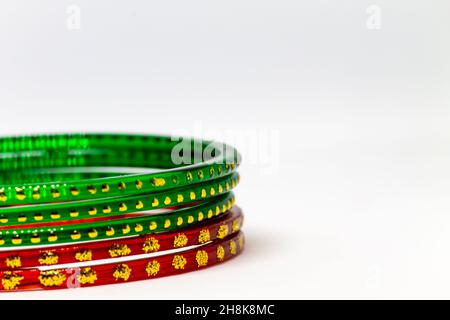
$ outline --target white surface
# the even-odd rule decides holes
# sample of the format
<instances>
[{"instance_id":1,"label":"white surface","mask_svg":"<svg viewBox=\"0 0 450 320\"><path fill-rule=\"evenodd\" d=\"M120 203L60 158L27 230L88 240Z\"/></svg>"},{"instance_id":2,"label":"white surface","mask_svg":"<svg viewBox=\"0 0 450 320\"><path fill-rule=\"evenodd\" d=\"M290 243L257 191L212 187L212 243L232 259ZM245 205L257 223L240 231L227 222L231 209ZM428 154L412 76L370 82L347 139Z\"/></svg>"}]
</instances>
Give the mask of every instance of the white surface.
<instances>
[{"instance_id":1,"label":"white surface","mask_svg":"<svg viewBox=\"0 0 450 320\"><path fill-rule=\"evenodd\" d=\"M45 292L2 294L0 299L83 298L194 299L256 298L449 298L450 271L450 91L449 2L336 0L294 1L238 0L224 1L68 1L54 0L29 1L11 0L0 3L0 102L2 134L71 131L104 131L170 133L180 130L191 131L200 124L205 130L219 128L209 137L221 137L227 129L234 129L241 136L248 127L255 135L262 130L271 130L279 135L279 145L270 143L272 172L262 174L267 164L261 156L250 162L251 147L238 143L243 153L242 182L237 192L238 202L246 212L247 249L243 255L223 266L181 276L114 286ZM81 9L81 30L66 30L66 6L76 3ZM381 30L367 30L366 9L372 3L382 8Z\"/></svg>"}]
</instances>

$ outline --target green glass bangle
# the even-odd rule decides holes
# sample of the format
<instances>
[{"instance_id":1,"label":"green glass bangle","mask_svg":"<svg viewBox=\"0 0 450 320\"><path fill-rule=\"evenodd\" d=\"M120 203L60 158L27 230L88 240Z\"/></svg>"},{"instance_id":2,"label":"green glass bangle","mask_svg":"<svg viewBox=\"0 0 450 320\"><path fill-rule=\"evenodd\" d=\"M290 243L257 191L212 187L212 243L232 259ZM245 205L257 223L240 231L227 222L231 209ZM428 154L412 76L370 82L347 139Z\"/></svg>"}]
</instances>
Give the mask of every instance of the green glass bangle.
<instances>
[{"instance_id":1,"label":"green glass bangle","mask_svg":"<svg viewBox=\"0 0 450 320\"><path fill-rule=\"evenodd\" d=\"M234 188L239 182L239 174L236 172L221 178L190 186L186 186L165 191L149 194L141 194L133 196L102 199L97 199L86 201L76 201L23 206L16 206L0 208L0 226L5 226L35 223L57 222L84 219L90 219L100 217L112 217L112 216L164 208L188 204L196 201L203 200L228 192Z\"/></svg>"},{"instance_id":2,"label":"green glass bangle","mask_svg":"<svg viewBox=\"0 0 450 320\"><path fill-rule=\"evenodd\" d=\"M43 169L39 170L6 171L0 173L0 180L4 184L13 184L18 182L16 181L22 181L25 183L39 184L44 182L53 181L69 181L91 179L98 179L130 174L136 174L136 172L131 172L131 170L124 171L108 171L103 168L96 170L89 168L88 171L60 171L54 172Z\"/></svg>"},{"instance_id":3,"label":"green glass bangle","mask_svg":"<svg viewBox=\"0 0 450 320\"><path fill-rule=\"evenodd\" d=\"M227 212L234 205L235 201L234 195L230 192L212 198L187 208L183 208L172 212L128 218L77 224L23 228L4 229L0 230L0 247L7 247L11 246L15 247L37 245L59 244L98 240L119 238L144 234L155 233L175 230L219 216ZM228 234L229 230L221 230L220 237L224 237Z\"/></svg>"},{"instance_id":4,"label":"green glass bangle","mask_svg":"<svg viewBox=\"0 0 450 320\"><path fill-rule=\"evenodd\" d=\"M224 144L191 139L181 142L173 141L171 137L157 136L113 134L60 134L56 135L27 136L23 137L0 138L0 171L2 176L10 177L5 180L12 180L14 176L11 170L23 172L29 170L32 177L39 172L47 172L47 169L100 166L141 167L165 169L154 173L134 174L77 180L64 180L64 174L54 175L60 179L49 182L13 183L0 186L0 205L28 204L95 199L109 197L126 196L143 193L151 193L199 183L223 177L235 171L240 162L240 154L233 148ZM191 165L174 164L171 158L173 149L177 147L192 150Z\"/></svg>"}]
</instances>

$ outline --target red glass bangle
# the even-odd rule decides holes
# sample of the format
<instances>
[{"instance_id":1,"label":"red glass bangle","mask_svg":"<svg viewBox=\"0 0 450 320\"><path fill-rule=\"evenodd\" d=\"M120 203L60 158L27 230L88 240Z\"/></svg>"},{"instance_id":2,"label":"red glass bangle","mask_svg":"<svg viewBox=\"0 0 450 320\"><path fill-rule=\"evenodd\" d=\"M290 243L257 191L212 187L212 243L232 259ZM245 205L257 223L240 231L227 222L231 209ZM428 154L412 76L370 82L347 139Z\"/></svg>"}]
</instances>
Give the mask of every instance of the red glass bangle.
<instances>
[{"instance_id":1,"label":"red glass bangle","mask_svg":"<svg viewBox=\"0 0 450 320\"><path fill-rule=\"evenodd\" d=\"M240 253L244 246L244 237L242 232L237 232L226 237L185 251L168 254L160 256L117 263L111 263L99 265L89 265L84 267L56 269L41 271L38 268L6 271L0 271L1 284L0 290L20 290L53 289L85 287L142 280L178 274L202 269L226 261Z\"/></svg>"},{"instance_id":2,"label":"red glass bangle","mask_svg":"<svg viewBox=\"0 0 450 320\"><path fill-rule=\"evenodd\" d=\"M226 215L188 228L181 229L175 232L167 232L137 236L112 240L91 242L40 248L34 248L15 250L0 251L0 270L5 269L17 269L51 265L75 263L143 254L147 254L167 250L202 244L226 237L229 233L235 233L240 230L243 222L243 216L240 208L234 205Z\"/></svg>"}]
</instances>

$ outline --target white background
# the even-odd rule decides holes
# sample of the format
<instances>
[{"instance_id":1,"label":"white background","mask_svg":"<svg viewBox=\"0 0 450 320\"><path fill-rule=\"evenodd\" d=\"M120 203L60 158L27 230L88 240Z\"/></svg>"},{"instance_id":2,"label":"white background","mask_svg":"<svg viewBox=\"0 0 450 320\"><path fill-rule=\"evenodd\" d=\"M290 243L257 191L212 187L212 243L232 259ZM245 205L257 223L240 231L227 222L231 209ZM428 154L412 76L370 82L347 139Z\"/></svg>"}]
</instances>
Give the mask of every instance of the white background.
<instances>
[{"instance_id":1,"label":"white background","mask_svg":"<svg viewBox=\"0 0 450 320\"><path fill-rule=\"evenodd\" d=\"M319 0L137 1L43 0L39 1L3 0L0 5L0 134L73 131L164 133L199 130L200 136L221 139L231 132L245 141L235 143L243 153L242 182L237 191L238 201L246 214L247 249L243 255L219 267L185 275L155 280L85 289L3 294L0 299L83 298L143 299L340 298L449 298L450 274L450 48L448 39L450 3L446 0L424 1L408 0ZM81 8L81 30L68 30L66 9L73 3ZM377 5L381 10L381 29L367 29L368 5ZM279 138L267 140L266 131ZM245 140L248 133L257 139Z\"/></svg>"}]
</instances>

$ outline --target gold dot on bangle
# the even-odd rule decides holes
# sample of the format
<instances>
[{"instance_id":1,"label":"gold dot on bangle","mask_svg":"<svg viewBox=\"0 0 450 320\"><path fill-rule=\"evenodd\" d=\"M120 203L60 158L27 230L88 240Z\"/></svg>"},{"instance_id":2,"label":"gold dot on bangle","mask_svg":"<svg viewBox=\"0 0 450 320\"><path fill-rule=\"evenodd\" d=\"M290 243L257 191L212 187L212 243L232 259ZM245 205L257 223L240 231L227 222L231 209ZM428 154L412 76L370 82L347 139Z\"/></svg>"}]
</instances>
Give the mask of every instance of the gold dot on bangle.
<instances>
[{"instance_id":1,"label":"gold dot on bangle","mask_svg":"<svg viewBox=\"0 0 450 320\"><path fill-rule=\"evenodd\" d=\"M245 242L244 238L241 234L238 238L238 243L240 251L241 250L243 250L244 246L244 242Z\"/></svg>"},{"instance_id":2,"label":"gold dot on bangle","mask_svg":"<svg viewBox=\"0 0 450 320\"><path fill-rule=\"evenodd\" d=\"M60 197L60 193L58 189L54 188L52 188L51 191L52 197L55 198L56 198Z\"/></svg>"},{"instance_id":3,"label":"gold dot on bangle","mask_svg":"<svg viewBox=\"0 0 450 320\"><path fill-rule=\"evenodd\" d=\"M188 242L188 238L185 234L181 233L174 237L173 247L176 248L182 247L186 246Z\"/></svg>"},{"instance_id":4,"label":"gold dot on bangle","mask_svg":"<svg viewBox=\"0 0 450 320\"><path fill-rule=\"evenodd\" d=\"M181 255L175 255L173 258L172 265L175 269L180 270L180 269L184 269L185 264L186 266L187 261L185 257Z\"/></svg>"},{"instance_id":5,"label":"gold dot on bangle","mask_svg":"<svg viewBox=\"0 0 450 320\"><path fill-rule=\"evenodd\" d=\"M233 221L232 224L232 232L236 232L239 231L240 227L239 222L237 219Z\"/></svg>"},{"instance_id":6,"label":"gold dot on bangle","mask_svg":"<svg viewBox=\"0 0 450 320\"><path fill-rule=\"evenodd\" d=\"M221 239L225 238L228 234L229 228L228 230L228 225L224 224L220 226L217 232L217 238Z\"/></svg>"},{"instance_id":7,"label":"gold dot on bangle","mask_svg":"<svg viewBox=\"0 0 450 320\"><path fill-rule=\"evenodd\" d=\"M22 243L22 240L19 235L18 236L17 234L13 236L12 240L11 240L13 244L18 245Z\"/></svg>"},{"instance_id":8,"label":"gold dot on bangle","mask_svg":"<svg viewBox=\"0 0 450 320\"><path fill-rule=\"evenodd\" d=\"M109 236L113 236L115 233L115 231L113 227L108 227L106 231L106 235Z\"/></svg>"},{"instance_id":9,"label":"gold dot on bangle","mask_svg":"<svg viewBox=\"0 0 450 320\"><path fill-rule=\"evenodd\" d=\"M17 188L15 188L16 192L16 198L19 200L24 200L25 198L24 189L22 188L15 187Z\"/></svg>"},{"instance_id":10,"label":"gold dot on bangle","mask_svg":"<svg viewBox=\"0 0 450 320\"><path fill-rule=\"evenodd\" d=\"M48 237L48 241L51 242L55 242L57 240L57 236L54 232L50 232L50 235Z\"/></svg>"},{"instance_id":11,"label":"gold dot on bangle","mask_svg":"<svg viewBox=\"0 0 450 320\"><path fill-rule=\"evenodd\" d=\"M166 183L164 178L153 178L150 180L150 184L151 182L152 186L157 187L161 187L165 185L165 183Z\"/></svg>"},{"instance_id":12,"label":"gold dot on bangle","mask_svg":"<svg viewBox=\"0 0 450 320\"><path fill-rule=\"evenodd\" d=\"M127 264L119 264L114 270L113 276L116 280L121 279L126 282L129 278L131 274L132 270Z\"/></svg>"},{"instance_id":13,"label":"gold dot on bangle","mask_svg":"<svg viewBox=\"0 0 450 320\"><path fill-rule=\"evenodd\" d=\"M5 259L5 263L8 268L20 268L22 265L21 259L19 255L13 255L11 256L10 256Z\"/></svg>"},{"instance_id":14,"label":"gold dot on bangle","mask_svg":"<svg viewBox=\"0 0 450 320\"><path fill-rule=\"evenodd\" d=\"M73 240L77 240L81 238L81 235L78 231L74 230L71 235L71 239Z\"/></svg>"},{"instance_id":15,"label":"gold dot on bangle","mask_svg":"<svg viewBox=\"0 0 450 320\"><path fill-rule=\"evenodd\" d=\"M210 233L208 229L204 229L200 231L198 239L199 243L203 244L209 241L210 241Z\"/></svg>"},{"instance_id":16,"label":"gold dot on bangle","mask_svg":"<svg viewBox=\"0 0 450 320\"><path fill-rule=\"evenodd\" d=\"M119 211L122 212L126 211L127 209L127 205L124 203L120 203L119 206Z\"/></svg>"},{"instance_id":17,"label":"gold dot on bangle","mask_svg":"<svg viewBox=\"0 0 450 320\"><path fill-rule=\"evenodd\" d=\"M34 188L33 189L32 194L32 198L35 200L39 200L41 196L40 193L39 186L38 186Z\"/></svg>"},{"instance_id":18,"label":"gold dot on bangle","mask_svg":"<svg viewBox=\"0 0 450 320\"><path fill-rule=\"evenodd\" d=\"M95 187L96 186L90 185L87 187L88 192L92 195L96 194L97 190Z\"/></svg>"},{"instance_id":19,"label":"gold dot on bangle","mask_svg":"<svg viewBox=\"0 0 450 320\"><path fill-rule=\"evenodd\" d=\"M79 189L75 187L71 187L70 190L71 194L74 196L78 196L80 193Z\"/></svg>"},{"instance_id":20,"label":"gold dot on bangle","mask_svg":"<svg viewBox=\"0 0 450 320\"><path fill-rule=\"evenodd\" d=\"M94 238L98 236L98 233L96 229L91 229L91 231L89 231L88 235L90 238Z\"/></svg>"},{"instance_id":21,"label":"gold dot on bangle","mask_svg":"<svg viewBox=\"0 0 450 320\"><path fill-rule=\"evenodd\" d=\"M50 215L51 219L58 219L60 218L60 214L57 212L52 212Z\"/></svg>"},{"instance_id":22,"label":"gold dot on bangle","mask_svg":"<svg viewBox=\"0 0 450 320\"><path fill-rule=\"evenodd\" d=\"M35 233L31 236L31 243L35 244L40 243L41 240L39 235Z\"/></svg>"},{"instance_id":23,"label":"gold dot on bangle","mask_svg":"<svg viewBox=\"0 0 450 320\"><path fill-rule=\"evenodd\" d=\"M109 192L110 188L108 184L103 184L101 187L101 189L103 193Z\"/></svg>"},{"instance_id":24,"label":"gold dot on bangle","mask_svg":"<svg viewBox=\"0 0 450 320\"><path fill-rule=\"evenodd\" d=\"M131 230L129 225L127 223L126 225L122 227L122 232L124 235L129 233Z\"/></svg>"},{"instance_id":25,"label":"gold dot on bangle","mask_svg":"<svg viewBox=\"0 0 450 320\"><path fill-rule=\"evenodd\" d=\"M92 255L93 255L91 250L87 249L83 249L77 252L76 251L75 258L76 260L81 262L86 261L91 261L92 259Z\"/></svg>"},{"instance_id":26,"label":"gold dot on bangle","mask_svg":"<svg viewBox=\"0 0 450 320\"><path fill-rule=\"evenodd\" d=\"M199 267L206 266L208 263L208 253L204 250L199 250L196 254L196 259L198 266Z\"/></svg>"},{"instance_id":27,"label":"gold dot on bangle","mask_svg":"<svg viewBox=\"0 0 450 320\"><path fill-rule=\"evenodd\" d=\"M219 245L217 248L216 253L217 258L219 261L223 261L225 255L225 251L223 247L224 246Z\"/></svg>"},{"instance_id":28,"label":"gold dot on bangle","mask_svg":"<svg viewBox=\"0 0 450 320\"><path fill-rule=\"evenodd\" d=\"M142 209L144 206L143 202L139 200L136 202L136 209Z\"/></svg>"},{"instance_id":29,"label":"gold dot on bangle","mask_svg":"<svg viewBox=\"0 0 450 320\"><path fill-rule=\"evenodd\" d=\"M231 240L229 244L230 252L233 256L234 255L237 253L236 246L236 242L233 240Z\"/></svg>"},{"instance_id":30,"label":"gold dot on bangle","mask_svg":"<svg viewBox=\"0 0 450 320\"><path fill-rule=\"evenodd\" d=\"M54 252L50 251L45 251L41 253L38 260L41 266L42 265L52 265L57 264L59 259L58 255Z\"/></svg>"},{"instance_id":31,"label":"gold dot on bangle","mask_svg":"<svg viewBox=\"0 0 450 320\"><path fill-rule=\"evenodd\" d=\"M148 262L146 266L146 271L148 276L156 276L160 269L160 264L158 261L154 260Z\"/></svg>"},{"instance_id":32,"label":"gold dot on bangle","mask_svg":"<svg viewBox=\"0 0 450 320\"><path fill-rule=\"evenodd\" d=\"M1 202L5 202L9 199L8 198L6 195L5 190L4 188L0 188L0 200Z\"/></svg>"},{"instance_id":33,"label":"gold dot on bangle","mask_svg":"<svg viewBox=\"0 0 450 320\"><path fill-rule=\"evenodd\" d=\"M81 284L94 284L97 280L97 274L95 270L93 268L89 267L85 267L80 270L80 275L79 273L78 279Z\"/></svg>"}]
</instances>

